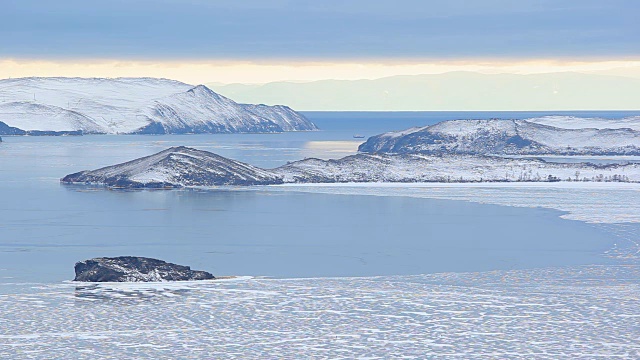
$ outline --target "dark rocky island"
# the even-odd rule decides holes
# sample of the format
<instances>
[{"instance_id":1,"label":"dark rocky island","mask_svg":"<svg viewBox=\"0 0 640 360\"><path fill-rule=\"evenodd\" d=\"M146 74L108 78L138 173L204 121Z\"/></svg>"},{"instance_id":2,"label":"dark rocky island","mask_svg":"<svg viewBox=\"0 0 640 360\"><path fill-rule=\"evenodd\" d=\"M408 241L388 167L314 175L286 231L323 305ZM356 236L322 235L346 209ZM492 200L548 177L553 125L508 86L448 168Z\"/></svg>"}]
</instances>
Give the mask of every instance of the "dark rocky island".
<instances>
[{"instance_id":1,"label":"dark rocky island","mask_svg":"<svg viewBox=\"0 0 640 360\"><path fill-rule=\"evenodd\" d=\"M191 270L189 266L184 266L166 262L161 260L143 257L125 256L108 258L110 257L95 258L75 263L75 276L74 281L87 282L150 282L203 280L216 279L213 275L205 271L201 271Z\"/></svg>"}]
</instances>

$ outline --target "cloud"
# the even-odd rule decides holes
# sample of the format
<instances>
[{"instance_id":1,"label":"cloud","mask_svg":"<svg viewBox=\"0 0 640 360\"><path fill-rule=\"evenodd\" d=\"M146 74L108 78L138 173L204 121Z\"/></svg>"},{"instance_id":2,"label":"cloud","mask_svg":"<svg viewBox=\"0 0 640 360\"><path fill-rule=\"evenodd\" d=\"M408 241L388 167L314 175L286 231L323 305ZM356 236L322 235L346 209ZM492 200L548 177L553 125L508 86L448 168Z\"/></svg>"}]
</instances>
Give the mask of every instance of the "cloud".
<instances>
[{"instance_id":1,"label":"cloud","mask_svg":"<svg viewBox=\"0 0 640 360\"><path fill-rule=\"evenodd\" d=\"M636 57L640 55L640 31L634 15L640 12L640 3L628 0L596 1L592 0L536 1L489 0L398 0L394 1L342 0L305 1L301 0L155 0L87 2L83 0L7 0L2 4L3 20L0 24L0 57L25 58L59 58L200 59L381 59L400 58L431 59L497 57L523 58L576 57Z\"/></svg>"}]
</instances>

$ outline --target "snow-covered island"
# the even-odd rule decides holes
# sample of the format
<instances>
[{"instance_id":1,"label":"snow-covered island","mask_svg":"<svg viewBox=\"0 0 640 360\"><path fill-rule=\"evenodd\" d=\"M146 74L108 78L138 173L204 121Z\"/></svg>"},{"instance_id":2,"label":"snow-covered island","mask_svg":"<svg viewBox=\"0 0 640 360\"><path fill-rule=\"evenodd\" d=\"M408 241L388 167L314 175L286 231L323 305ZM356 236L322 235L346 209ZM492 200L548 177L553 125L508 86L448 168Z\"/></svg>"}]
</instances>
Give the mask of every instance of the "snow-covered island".
<instances>
[{"instance_id":1,"label":"snow-covered island","mask_svg":"<svg viewBox=\"0 0 640 360\"><path fill-rule=\"evenodd\" d=\"M600 155L640 155L640 117L636 117L617 120L564 117L544 117L526 120L456 120L446 121L430 126L413 128L402 131L390 132L371 137L359 147L359 152L405 154L410 153L433 154L498 155L562 155L566 156L583 155L595 156Z\"/></svg>"},{"instance_id":2,"label":"snow-covered island","mask_svg":"<svg viewBox=\"0 0 640 360\"><path fill-rule=\"evenodd\" d=\"M84 171L65 176L61 181L65 183L75 183L100 184L117 188L165 188L199 186L240 185L266 185L283 183L282 177L272 171L262 169L208 152L185 147L173 147L156 154L120 164L107 167L92 171Z\"/></svg>"},{"instance_id":3,"label":"snow-covered island","mask_svg":"<svg viewBox=\"0 0 640 360\"><path fill-rule=\"evenodd\" d=\"M218 94L203 85L195 86L172 80L152 78L20 78L0 80L0 135L72 135L95 134L176 134L199 133L268 133L288 131L304 131L317 130L316 126L302 115L285 106L276 106L241 104Z\"/></svg>"},{"instance_id":4,"label":"snow-covered island","mask_svg":"<svg viewBox=\"0 0 640 360\"><path fill-rule=\"evenodd\" d=\"M60 182L70 184L74 183L103 185L115 188L166 188L235 185L267 185L291 183L401 182L518 182L593 181L640 182L640 164L613 164L601 165L586 163L556 163L535 159L518 159L479 155L463 155L455 154L439 155L417 154L359 154L336 160L306 159L272 169L263 169L208 152L186 147L173 147L156 154L128 162L91 171L83 171L65 176Z\"/></svg>"}]
</instances>

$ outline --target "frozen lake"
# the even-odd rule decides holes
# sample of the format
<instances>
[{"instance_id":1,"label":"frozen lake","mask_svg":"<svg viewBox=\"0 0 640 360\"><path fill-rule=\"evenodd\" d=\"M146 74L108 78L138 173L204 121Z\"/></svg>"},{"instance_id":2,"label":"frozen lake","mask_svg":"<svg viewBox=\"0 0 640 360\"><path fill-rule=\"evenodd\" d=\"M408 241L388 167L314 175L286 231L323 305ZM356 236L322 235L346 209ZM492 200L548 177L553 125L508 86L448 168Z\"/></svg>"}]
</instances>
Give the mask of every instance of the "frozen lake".
<instances>
[{"instance_id":1,"label":"frozen lake","mask_svg":"<svg viewBox=\"0 0 640 360\"><path fill-rule=\"evenodd\" d=\"M640 272L638 266L590 266L584 267L385 277L289 279L241 279L217 282L95 285L82 286L66 283L21 286L15 293L0 295L0 357L9 359L184 358L248 359L276 358L281 359L324 358L339 359L387 359L391 358L430 359L508 358L516 359L637 359L640 355L640 301L638 297Z\"/></svg>"},{"instance_id":2,"label":"frozen lake","mask_svg":"<svg viewBox=\"0 0 640 360\"><path fill-rule=\"evenodd\" d=\"M114 164L180 145L206 150L268 168L305 157L337 158L354 153L361 140L353 139L354 133L371 134L454 118L471 117L463 113L310 113L325 132L262 135L4 137L0 151L0 358L203 358L324 358L539 358L636 358L640 357L638 239L640 231L640 192L633 184L466 184L295 186L163 191L112 191L101 188L61 185L58 179L69 173ZM134 255L156 257L220 275L246 275L229 281L187 283L86 285L71 283L74 262L94 256ZM483 117L531 117L532 113L481 113ZM587 114L581 116L628 116L624 113Z\"/></svg>"}]
</instances>

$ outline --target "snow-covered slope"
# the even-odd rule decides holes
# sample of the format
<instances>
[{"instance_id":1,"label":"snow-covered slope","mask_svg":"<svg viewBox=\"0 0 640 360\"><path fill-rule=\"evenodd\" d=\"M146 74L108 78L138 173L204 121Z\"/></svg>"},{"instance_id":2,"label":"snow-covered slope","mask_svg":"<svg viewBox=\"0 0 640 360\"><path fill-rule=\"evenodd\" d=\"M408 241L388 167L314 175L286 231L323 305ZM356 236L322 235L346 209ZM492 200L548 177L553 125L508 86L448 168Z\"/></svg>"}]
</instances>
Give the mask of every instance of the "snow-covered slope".
<instances>
[{"instance_id":1,"label":"snow-covered slope","mask_svg":"<svg viewBox=\"0 0 640 360\"><path fill-rule=\"evenodd\" d=\"M13 102L0 104L0 113L5 120L4 123L19 125L15 127L26 132L38 131L45 132L53 132L57 133L72 132L80 130L84 133L102 133L102 127L90 118L77 112L68 110L52 105L46 105L30 102ZM6 130L1 133L14 135L17 133Z\"/></svg>"},{"instance_id":2,"label":"snow-covered slope","mask_svg":"<svg viewBox=\"0 0 640 360\"><path fill-rule=\"evenodd\" d=\"M599 165L580 163L550 163L535 159L516 159L476 155L374 154L359 154L336 160L307 159L295 162L273 169L265 170L203 151L182 147L175 147L141 159L92 171L85 171L69 175L61 180L65 183L84 183L101 184L112 187L137 188L166 188L190 186L241 185L263 185L287 183L379 182L472 182L495 181L610 181L640 182L640 164L612 165Z\"/></svg>"},{"instance_id":3,"label":"snow-covered slope","mask_svg":"<svg viewBox=\"0 0 640 360\"><path fill-rule=\"evenodd\" d=\"M166 133L224 133L247 132L279 132L284 130L274 122L253 112L246 111L244 107L227 98L220 96L203 85L199 85L184 92L175 94L153 101L153 103L145 112L146 117L161 125Z\"/></svg>"},{"instance_id":4,"label":"snow-covered slope","mask_svg":"<svg viewBox=\"0 0 640 360\"><path fill-rule=\"evenodd\" d=\"M372 137L359 147L359 152L372 153L400 153L447 154L540 155L546 154L561 155L640 155L640 130L634 130L628 127L620 127L621 123L640 127L640 118L632 118L612 124L612 128L592 128L592 121L584 122L585 127L578 128L579 121L573 118L565 123L561 118L542 118L535 121L525 120L452 120L425 127L386 133ZM554 126L544 124L553 122Z\"/></svg>"},{"instance_id":5,"label":"snow-covered slope","mask_svg":"<svg viewBox=\"0 0 640 360\"><path fill-rule=\"evenodd\" d=\"M318 130L317 126L311 122L303 115L296 112L287 106L281 105L270 106L262 104L257 105L247 104L241 105L247 110L255 114L266 117L277 124L285 131L307 131Z\"/></svg>"},{"instance_id":6,"label":"snow-covered slope","mask_svg":"<svg viewBox=\"0 0 640 360\"><path fill-rule=\"evenodd\" d=\"M132 188L165 188L189 186L246 185L261 185L282 183L281 177L271 172L243 163L222 157L212 153L184 147L173 147L153 155L145 157L125 163L107 167L92 171L84 171L66 176L61 181L67 183L82 183L103 184L111 187Z\"/></svg>"},{"instance_id":7,"label":"snow-covered slope","mask_svg":"<svg viewBox=\"0 0 640 360\"><path fill-rule=\"evenodd\" d=\"M636 116L619 119L593 118L585 118L570 116L544 116L544 117L525 119L529 122L552 126L561 128L570 129L592 128L597 129L618 129L627 128L640 131L640 116Z\"/></svg>"},{"instance_id":8,"label":"snow-covered slope","mask_svg":"<svg viewBox=\"0 0 640 360\"><path fill-rule=\"evenodd\" d=\"M22 78L0 80L0 124L24 130L59 132L80 131L87 133L125 134L132 133L250 132L275 132L295 130L307 130L310 122L293 111L284 113L280 107L257 107L251 110L202 86L194 86L173 80L149 78Z\"/></svg>"},{"instance_id":9,"label":"snow-covered slope","mask_svg":"<svg viewBox=\"0 0 640 360\"><path fill-rule=\"evenodd\" d=\"M44 105L53 106L82 114L97 123L101 126L101 132L108 133L129 133L147 125L150 121L144 118L142 111L149 104L150 100L189 90L192 86L181 82L164 79L144 78L120 78L116 79L94 78L21 78L0 80L0 102L29 102ZM28 124L10 117L4 111L0 113L0 120L10 126L22 128ZM41 128L47 127L51 130L70 130L59 128L51 129L50 124L37 122ZM34 122L25 117L24 118L32 126Z\"/></svg>"}]
</instances>

